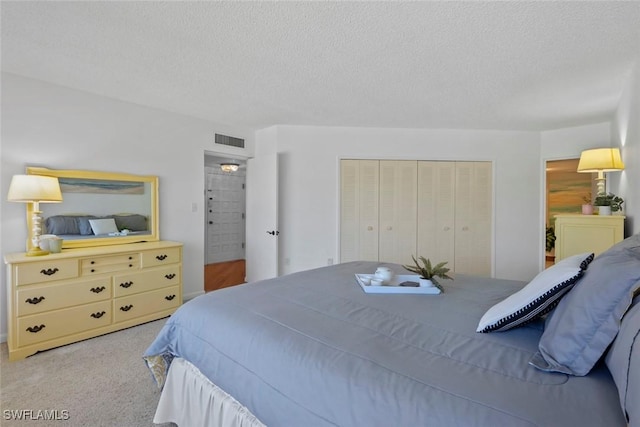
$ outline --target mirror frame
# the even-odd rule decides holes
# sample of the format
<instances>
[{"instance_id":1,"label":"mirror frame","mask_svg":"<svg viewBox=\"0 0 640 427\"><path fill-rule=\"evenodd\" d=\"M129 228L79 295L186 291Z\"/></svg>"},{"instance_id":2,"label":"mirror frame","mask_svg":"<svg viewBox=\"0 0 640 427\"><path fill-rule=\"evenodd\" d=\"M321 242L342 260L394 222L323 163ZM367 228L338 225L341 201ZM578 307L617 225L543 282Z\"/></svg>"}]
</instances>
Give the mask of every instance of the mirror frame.
<instances>
[{"instance_id":1,"label":"mirror frame","mask_svg":"<svg viewBox=\"0 0 640 427\"><path fill-rule=\"evenodd\" d=\"M147 176L119 173L95 171L83 170L58 170L41 167L27 167L25 172L29 175L42 175L63 178L90 179L108 181L123 181L149 183L151 200L149 224L149 234L139 235L131 235L100 238L101 237L73 240L63 240L63 249L95 247L131 243L145 241L160 241L159 224L158 176ZM32 226L31 221L33 210L33 204L27 203L27 221L28 231ZM29 241L27 250L33 245ZM63 204L64 202L64 192L63 194Z\"/></svg>"}]
</instances>

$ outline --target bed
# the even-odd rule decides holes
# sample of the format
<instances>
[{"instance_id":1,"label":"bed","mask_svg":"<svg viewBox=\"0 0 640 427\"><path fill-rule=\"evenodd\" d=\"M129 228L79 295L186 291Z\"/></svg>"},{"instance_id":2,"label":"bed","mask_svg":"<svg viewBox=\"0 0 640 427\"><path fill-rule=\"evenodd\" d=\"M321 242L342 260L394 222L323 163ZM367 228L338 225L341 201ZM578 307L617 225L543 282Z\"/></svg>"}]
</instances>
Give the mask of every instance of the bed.
<instances>
[{"instance_id":1,"label":"bed","mask_svg":"<svg viewBox=\"0 0 640 427\"><path fill-rule=\"evenodd\" d=\"M542 290L543 303L532 309L529 303L498 321L485 319L525 293L539 277L528 283L460 275L443 283L444 293L437 295L366 294L355 280L355 274L373 272L382 263L354 262L315 269L212 292L187 302L170 318L143 357L162 392L154 423L175 422L181 427L204 425L223 426L588 426L640 426L640 374L640 305L632 300L640 285L640 234L591 261L578 262L579 273L571 280L560 274L551 290ZM607 317L605 330L581 319L577 305L585 306L585 299L599 306L602 300L615 299L587 313ZM571 346L584 350L581 342L567 342L567 334L582 334L602 348L582 357ZM610 276L614 290L603 297L593 287L603 290L602 276ZM408 274L400 265L385 264L397 274ZM562 344L556 349L553 345L559 338Z\"/></svg>"}]
</instances>

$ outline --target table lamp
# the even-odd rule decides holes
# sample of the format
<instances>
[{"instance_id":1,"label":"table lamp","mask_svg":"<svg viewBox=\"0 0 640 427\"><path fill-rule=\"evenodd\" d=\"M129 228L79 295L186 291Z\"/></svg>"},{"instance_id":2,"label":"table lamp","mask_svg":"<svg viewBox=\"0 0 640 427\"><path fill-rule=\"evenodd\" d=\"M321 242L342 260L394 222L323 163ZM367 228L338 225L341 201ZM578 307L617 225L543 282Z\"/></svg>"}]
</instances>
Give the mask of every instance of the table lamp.
<instances>
[{"instance_id":1,"label":"table lamp","mask_svg":"<svg viewBox=\"0 0 640 427\"><path fill-rule=\"evenodd\" d=\"M39 203L58 203L62 201L62 197L58 179L53 177L38 175L14 175L11 181L7 198L8 201L29 203L33 203L32 226L30 238L32 245L28 250L26 256L36 256L48 254L48 251L41 250L39 246L42 229L42 213L39 209Z\"/></svg>"},{"instance_id":2,"label":"table lamp","mask_svg":"<svg viewBox=\"0 0 640 427\"><path fill-rule=\"evenodd\" d=\"M624 169L624 164L621 159L619 148L596 148L582 151L577 170L577 172L588 173L599 173L596 179L597 187L597 195L605 194L605 181L604 172L616 171L620 171Z\"/></svg>"}]
</instances>

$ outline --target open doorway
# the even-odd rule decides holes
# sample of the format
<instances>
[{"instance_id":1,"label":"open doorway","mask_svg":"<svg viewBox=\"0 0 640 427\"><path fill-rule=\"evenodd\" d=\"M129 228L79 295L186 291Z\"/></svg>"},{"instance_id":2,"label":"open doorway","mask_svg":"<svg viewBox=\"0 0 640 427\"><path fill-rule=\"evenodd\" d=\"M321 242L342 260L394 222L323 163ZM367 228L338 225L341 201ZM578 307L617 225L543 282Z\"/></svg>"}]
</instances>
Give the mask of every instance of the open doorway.
<instances>
[{"instance_id":1,"label":"open doorway","mask_svg":"<svg viewBox=\"0 0 640 427\"><path fill-rule=\"evenodd\" d=\"M582 204L591 203L593 195L593 184L592 173L577 173L578 157L573 159L551 160L546 162L546 201L545 217L546 231L545 266L547 267L553 264L555 259L555 216L561 214L581 214Z\"/></svg>"},{"instance_id":2,"label":"open doorway","mask_svg":"<svg viewBox=\"0 0 640 427\"><path fill-rule=\"evenodd\" d=\"M205 154L205 204L205 287L206 292L244 283L246 274L245 244L246 170L246 161L209 154Z\"/></svg>"}]
</instances>

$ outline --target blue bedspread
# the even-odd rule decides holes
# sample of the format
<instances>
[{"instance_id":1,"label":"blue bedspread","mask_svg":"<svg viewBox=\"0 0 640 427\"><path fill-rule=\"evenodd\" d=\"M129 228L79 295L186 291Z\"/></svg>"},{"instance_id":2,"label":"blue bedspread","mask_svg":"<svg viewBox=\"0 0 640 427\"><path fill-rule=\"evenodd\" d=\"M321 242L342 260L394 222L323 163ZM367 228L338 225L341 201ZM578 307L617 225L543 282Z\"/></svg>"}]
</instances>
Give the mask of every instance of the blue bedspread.
<instances>
[{"instance_id":1,"label":"blue bedspread","mask_svg":"<svg viewBox=\"0 0 640 427\"><path fill-rule=\"evenodd\" d=\"M187 359L216 384L233 396L268 426L385 426L625 426L616 388L606 367L600 365L586 377L575 377L538 371L527 363L536 351L543 324L536 323L505 332L482 334L474 332L479 320L487 309L524 285L520 282L457 275L454 281L443 281L444 293L440 295L397 295L364 293L355 280L355 273L372 273L380 263L353 262L293 274L273 279L216 291L194 299L183 305L168 321L145 355L148 360L170 360L174 355ZM398 274L408 274L399 265L387 264ZM161 363L154 372L161 382L164 368Z\"/></svg>"}]
</instances>

